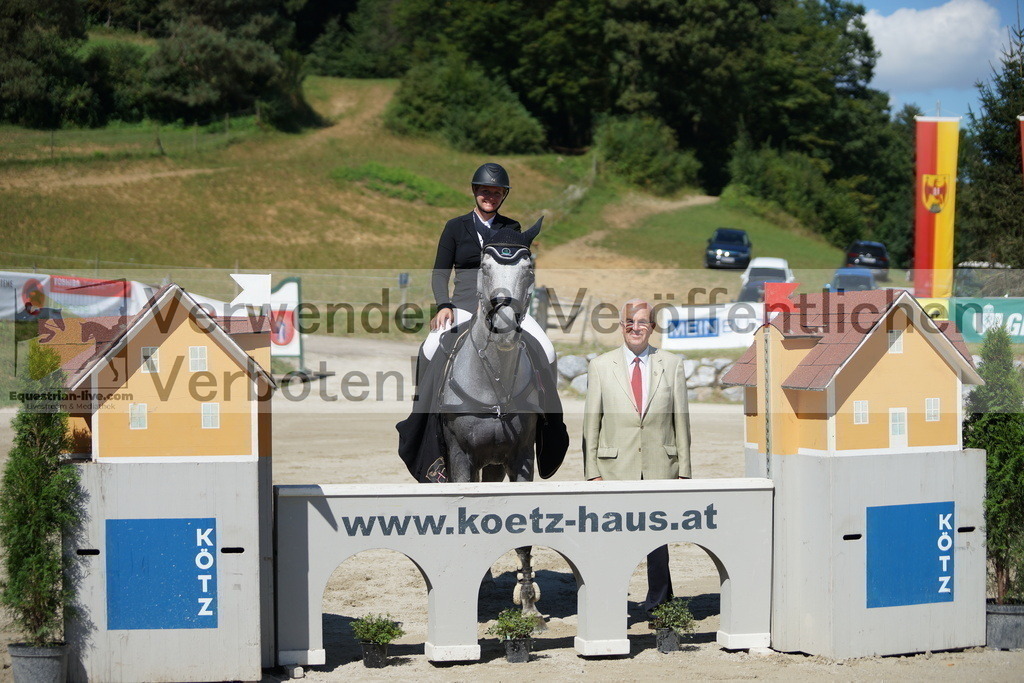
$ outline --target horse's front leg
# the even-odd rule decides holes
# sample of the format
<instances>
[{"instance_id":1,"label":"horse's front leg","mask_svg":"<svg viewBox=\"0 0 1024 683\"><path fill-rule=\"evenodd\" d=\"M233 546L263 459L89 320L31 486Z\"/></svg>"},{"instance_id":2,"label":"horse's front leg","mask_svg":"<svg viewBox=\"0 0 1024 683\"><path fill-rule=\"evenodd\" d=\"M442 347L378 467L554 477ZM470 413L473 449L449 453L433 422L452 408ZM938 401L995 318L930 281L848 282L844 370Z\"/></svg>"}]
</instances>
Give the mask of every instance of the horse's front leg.
<instances>
[{"instance_id":1,"label":"horse's front leg","mask_svg":"<svg viewBox=\"0 0 1024 683\"><path fill-rule=\"evenodd\" d=\"M547 629L544 617L535 606L540 598L540 588L534 581L535 577L532 566L532 546L524 546L515 549L520 562L521 568L517 576L518 581L514 589L513 600L515 604L521 604L523 614L534 617L536 624L533 632L537 633Z\"/></svg>"},{"instance_id":2,"label":"horse's front leg","mask_svg":"<svg viewBox=\"0 0 1024 683\"><path fill-rule=\"evenodd\" d=\"M543 616L536 607L541 595L539 587L534 581L535 577L532 565L532 546L524 546L516 549L521 568L517 576L518 580L514 590L513 600L515 604L521 605L523 614L534 616L536 621L535 633L545 631L547 627ZM533 481L534 455L534 442L531 438L521 445L513 468L508 472L510 481ZM525 430L532 437L533 430Z\"/></svg>"}]
</instances>

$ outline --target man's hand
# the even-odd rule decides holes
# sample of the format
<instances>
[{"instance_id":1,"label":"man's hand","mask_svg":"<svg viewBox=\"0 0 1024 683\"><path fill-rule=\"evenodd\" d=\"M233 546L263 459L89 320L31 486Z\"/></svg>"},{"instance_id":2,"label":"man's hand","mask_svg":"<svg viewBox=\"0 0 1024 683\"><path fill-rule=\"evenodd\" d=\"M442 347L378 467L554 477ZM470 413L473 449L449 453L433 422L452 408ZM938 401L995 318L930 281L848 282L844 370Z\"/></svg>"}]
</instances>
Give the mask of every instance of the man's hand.
<instances>
[{"instance_id":1,"label":"man's hand","mask_svg":"<svg viewBox=\"0 0 1024 683\"><path fill-rule=\"evenodd\" d=\"M450 326L454 317L453 310L450 308L444 308L439 311L430 322L430 328L432 331Z\"/></svg>"}]
</instances>

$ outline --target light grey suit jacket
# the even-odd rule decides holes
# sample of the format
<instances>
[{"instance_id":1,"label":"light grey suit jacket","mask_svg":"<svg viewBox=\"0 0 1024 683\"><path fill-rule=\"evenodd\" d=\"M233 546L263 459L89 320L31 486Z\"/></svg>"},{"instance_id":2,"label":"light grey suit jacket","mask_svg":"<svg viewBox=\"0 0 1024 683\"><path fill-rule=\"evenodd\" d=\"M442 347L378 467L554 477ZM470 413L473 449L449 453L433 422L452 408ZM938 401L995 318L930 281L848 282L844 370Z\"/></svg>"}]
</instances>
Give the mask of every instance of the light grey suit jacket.
<instances>
[{"instance_id":1,"label":"light grey suit jacket","mask_svg":"<svg viewBox=\"0 0 1024 683\"><path fill-rule=\"evenodd\" d=\"M587 396L585 401L584 428L585 478L590 479L598 476L610 480L665 479L691 476L690 455L690 437L686 381L681 357L651 346L649 387L645 409L642 415L636 409L625 366L622 346L591 360L589 367Z\"/></svg>"}]
</instances>

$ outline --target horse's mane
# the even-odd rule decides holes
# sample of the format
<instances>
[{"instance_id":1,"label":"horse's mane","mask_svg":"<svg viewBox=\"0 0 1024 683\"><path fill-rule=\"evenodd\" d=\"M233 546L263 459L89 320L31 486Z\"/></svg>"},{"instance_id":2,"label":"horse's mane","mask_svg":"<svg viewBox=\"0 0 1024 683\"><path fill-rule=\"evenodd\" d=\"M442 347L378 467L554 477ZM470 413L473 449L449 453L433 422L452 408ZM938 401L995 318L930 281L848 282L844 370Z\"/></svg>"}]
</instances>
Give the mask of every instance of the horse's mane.
<instances>
[{"instance_id":1,"label":"horse's mane","mask_svg":"<svg viewBox=\"0 0 1024 683\"><path fill-rule=\"evenodd\" d=\"M484 247L494 244L503 244L520 246L529 248L532 241L532 236L526 236L521 232L508 227L502 227L496 231L488 238L484 242Z\"/></svg>"}]
</instances>

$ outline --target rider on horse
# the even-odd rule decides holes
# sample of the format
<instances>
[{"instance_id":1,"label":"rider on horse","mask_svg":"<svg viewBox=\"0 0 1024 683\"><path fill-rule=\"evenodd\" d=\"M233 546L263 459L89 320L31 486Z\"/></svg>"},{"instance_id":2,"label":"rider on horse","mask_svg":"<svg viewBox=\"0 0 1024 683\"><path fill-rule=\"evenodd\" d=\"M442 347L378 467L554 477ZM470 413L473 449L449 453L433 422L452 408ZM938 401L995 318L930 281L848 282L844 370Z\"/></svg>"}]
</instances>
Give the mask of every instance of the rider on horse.
<instances>
[{"instance_id":1,"label":"rider on horse","mask_svg":"<svg viewBox=\"0 0 1024 683\"><path fill-rule=\"evenodd\" d=\"M436 417L438 410L438 393L444 378L446 361L452 352L461 332L465 332L479 305L477 274L484 248L497 239L507 239L511 233L521 233L521 224L497 213L510 188L508 174L499 164L489 163L478 168L471 181L476 204L473 211L448 221L439 241L431 283L439 312L431 321L431 332L421 348L417 373L418 385L412 415L397 426L400 435L399 452L414 477L419 481L442 481L447 479L443 459L445 447L440 438L440 427ZM526 312L519 321L525 347L538 374L542 388L543 404L537 439L538 469L542 477L550 477L559 467L569 444L557 394L554 350L540 325ZM454 291L449 294L449 285L453 268L455 273Z\"/></svg>"}]
</instances>

